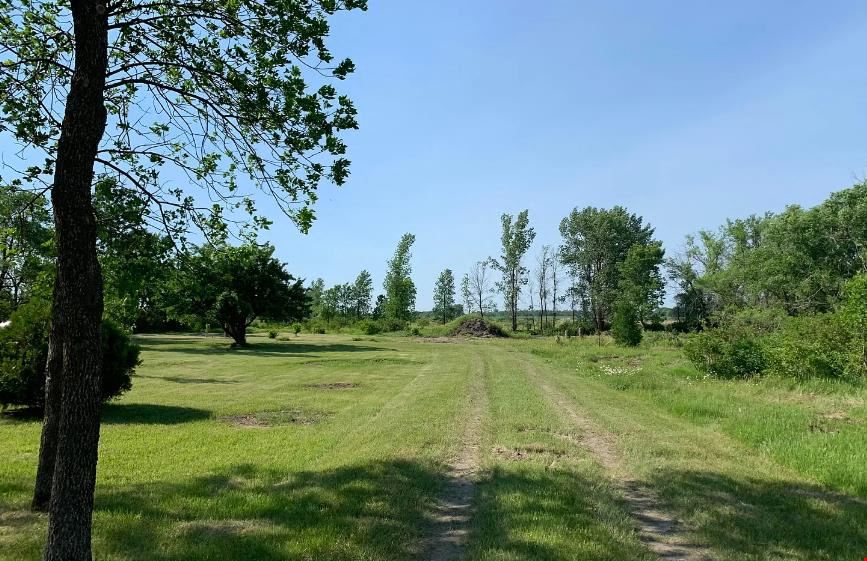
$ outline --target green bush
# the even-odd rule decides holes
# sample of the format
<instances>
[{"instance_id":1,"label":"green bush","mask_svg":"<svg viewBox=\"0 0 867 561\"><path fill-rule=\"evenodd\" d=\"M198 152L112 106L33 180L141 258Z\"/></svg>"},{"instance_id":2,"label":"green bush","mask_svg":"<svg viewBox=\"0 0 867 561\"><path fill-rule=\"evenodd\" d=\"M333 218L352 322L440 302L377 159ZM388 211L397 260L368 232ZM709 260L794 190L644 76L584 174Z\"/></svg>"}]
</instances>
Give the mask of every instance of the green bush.
<instances>
[{"instance_id":1,"label":"green bush","mask_svg":"<svg viewBox=\"0 0 867 561\"><path fill-rule=\"evenodd\" d=\"M638 346L641 342L643 334L636 307L628 303L623 302L616 305L613 316L611 330L611 334L617 344L628 346Z\"/></svg>"},{"instance_id":2,"label":"green bush","mask_svg":"<svg viewBox=\"0 0 867 561\"><path fill-rule=\"evenodd\" d=\"M368 319L360 321L356 325L357 329L366 335L374 335L378 334L382 332L382 326L379 320L373 320Z\"/></svg>"},{"instance_id":3,"label":"green bush","mask_svg":"<svg viewBox=\"0 0 867 561\"><path fill-rule=\"evenodd\" d=\"M269 330L268 333L268 337L271 339L276 339L278 334L278 331L274 330Z\"/></svg>"},{"instance_id":4,"label":"green bush","mask_svg":"<svg viewBox=\"0 0 867 561\"><path fill-rule=\"evenodd\" d=\"M761 373L767 365L764 349L751 334L738 332L723 328L717 328L699 332L688 337L684 345L684 351L688 359L699 369L717 377L726 378L748 378Z\"/></svg>"},{"instance_id":5,"label":"green bush","mask_svg":"<svg viewBox=\"0 0 867 561\"><path fill-rule=\"evenodd\" d=\"M699 369L720 378L748 378L762 373L768 367L768 355L766 347L770 336L778 332L787 320L783 311L773 309L765 310L750 309L736 313L722 313L711 319L713 326L701 332L688 336L684 345L684 351L688 359Z\"/></svg>"},{"instance_id":6,"label":"green bush","mask_svg":"<svg viewBox=\"0 0 867 561\"><path fill-rule=\"evenodd\" d=\"M45 382L45 365L47 360L50 310L49 304L41 300L32 300L12 314L10 326L0 330L0 402L3 406L20 405L41 408L44 402ZM131 343L128 335L110 321L103 321L102 329L103 366L102 371L102 400L106 401L118 396L131 388L131 377L139 360L139 347Z\"/></svg>"},{"instance_id":7,"label":"green bush","mask_svg":"<svg viewBox=\"0 0 867 561\"><path fill-rule=\"evenodd\" d=\"M302 330L303 329L302 324L296 322L292 324L292 329L296 337L299 335Z\"/></svg>"},{"instance_id":8,"label":"green bush","mask_svg":"<svg viewBox=\"0 0 867 561\"><path fill-rule=\"evenodd\" d=\"M390 332L397 332L405 330L408 326L408 322L393 318L381 318L376 321L379 326L381 332L385 333Z\"/></svg>"},{"instance_id":9,"label":"green bush","mask_svg":"<svg viewBox=\"0 0 867 561\"><path fill-rule=\"evenodd\" d=\"M838 314L821 314L787 319L781 330L768 337L766 344L767 372L791 378L804 379L816 377L837 378L845 376L850 341Z\"/></svg>"},{"instance_id":10,"label":"green bush","mask_svg":"<svg viewBox=\"0 0 867 561\"><path fill-rule=\"evenodd\" d=\"M867 377L867 274L862 274L855 277L846 285L844 293L844 301L840 309L840 320L850 339L849 349L845 369L849 377Z\"/></svg>"}]
</instances>

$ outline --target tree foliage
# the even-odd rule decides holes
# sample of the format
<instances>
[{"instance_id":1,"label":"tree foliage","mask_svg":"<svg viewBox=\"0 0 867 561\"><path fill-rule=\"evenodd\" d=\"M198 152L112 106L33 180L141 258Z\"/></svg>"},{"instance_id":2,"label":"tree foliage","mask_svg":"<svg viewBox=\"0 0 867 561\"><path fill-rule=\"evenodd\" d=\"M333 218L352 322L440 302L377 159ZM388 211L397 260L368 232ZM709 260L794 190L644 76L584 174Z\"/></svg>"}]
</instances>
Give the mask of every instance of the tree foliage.
<instances>
[{"instance_id":1,"label":"tree foliage","mask_svg":"<svg viewBox=\"0 0 867 561\"><path fill-rule=\"evenodd\" d=\"M517 321L520 295L523 286L527 284L529 271L522 264L522 259L532 244L535 238L535 230L529 226L528 210L523 210L514 218L508 214L502 214L501 219L501 254L499 259L490 258L491 265L502 274L502 278L496 285L504 298L506 308L510 316L511 327L513 331L517 331Z\"/></svg>"},{"instance_id":2,"label":"tree foliage","mask_svg":"<svg viewBox=\"0 0 867 561\"><path fill-rule=\"evenodd\" d=\"M620 297L625 263L633 247L651 246L654 229L644 224L642 218L619 206L609 209L587 207L581 210L575 209L559 223L563 241L560 251L562 261L570 270L577 283L577 290L586 301L598 330L602 330L611 317L614 305ZM656 279L649 277L658 276L658 267L661 261L661 246L656 245L656 249L638 250L642 253L634 255L627 273L637 275L629 280L638 297L647 297L645 304L649 303L655 291ZM646 261L651 258L658 261Z\"/></svg>"},{"instance_id":3,"label":"tree foliage","mask_svg":"<svg viewBox=\"0 0 867 561\"><path fill-rule=\"evenodd\" d=\"M416 288L411 276L412 271L411 260L411 248L415 241L415 235L406 232L401 238L393 256L388 262L386 275L383 285L385 296L382 313L388 319L410 320L415 310Z\"/></svg>"},{"instance_id":4,"label":"tree foliage","mask_svg":"<svg viewBox=\"0 0 867 561\"><path fill-rule=\"evenodd\" d=\"M0 319L5 319L35 292L48 292L50 285L49 279L53 266L53 233L47 201L43 196L22 192L9 186L0 186Z\"/></svg>"},{"instance_id":5,"label":"tree foliage","mask_svg":"<svg viewBox=\"0 0 867 561\"><path fill-rule=\"evenodd\" d=\"M485 314L496 311L496 304L493 297L495 289L492 277L492 263L490 259L476 262L468 273L462 278L461 287L461 295L468 313L475 311L483 318Z\"/></svg>"},{"instance_id":6,"label":"tree foliage","mask_svg":"<svg viewBox=\"0 0 867 561\"><path fill-rule=\"evenodd\" d=\"M433 297L434 301L433 313L444 324L454 318L455 306L455 281L453 273L450 269L446 269L439 274L435 284Z\"/></svg>"},{"instance_id":7,"label":"tree foliage","mask_svg":"<svg viewBox=\"0 0 867 561\"><path fill-rule=\"evenodd\" d=\"M290 322L305 317L309 308L307 294L300 279L296 279L285 270L285 265L273 256L274 248L269 245L261 246L251 242L240 246L202 246L181 263L175 282L171 311L175 316L186 321L197 320L203 323L215 322L240 345L246 344L246 330L257 318L270 319Z\"/></svg>"},{"instance_id":8,"label":"tree foliage","mask_svg":"<svg viewBox=\"0 0 867 561\"><path fill-rule=\"evenodd\" d=\"M867 271L867 182L830 195L821 205L808 209L792 205L776 215L772 213L729 221L717 231L702 231L696 236L688 236L685 257L679 264L669 264L669 270L679 282L683 301L696 301L695 291L699 290L706 294L706 303L714 309L759 307L768 308L779 307L792 316L832 311L842 301L845 284L856 274Z\"/></svg>"},{"instance_id":9,"label":"tree foliage","mask_svg":"<svg viewBox=\"0 0 867 561\"><path fill-rule=\"evenodd\" d=\"M19 307L12 315L9 326L0 330L0 406L15 405L42 408L45 402L46 364L48 355L49 337L50 305L44 299L36 297ZM131 389L134 371L139 362L139 347L131 342L128 334L107 319L102 326L102 364L100 380L100 395L103 402L118 396Z\"/></svg>"}]
</instances>

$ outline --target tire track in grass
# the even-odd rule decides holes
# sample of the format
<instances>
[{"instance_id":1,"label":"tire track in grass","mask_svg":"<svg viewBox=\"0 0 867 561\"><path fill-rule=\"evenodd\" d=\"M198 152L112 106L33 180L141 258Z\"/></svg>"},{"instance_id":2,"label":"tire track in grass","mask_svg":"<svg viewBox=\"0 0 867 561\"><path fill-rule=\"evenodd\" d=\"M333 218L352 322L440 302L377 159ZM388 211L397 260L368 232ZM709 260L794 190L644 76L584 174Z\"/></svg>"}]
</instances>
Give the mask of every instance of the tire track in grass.
<instances>
[{"instance_id":1,"label":"tire track in grass","mask_svg":"<svg viewBox=\"0 0 867 561\"><path fill-rule=\"evenodd\" d=\"M565 437L582 446L592 454L603 469L608 472L614 485L625 502L636 527L639 538L654 554L664 561L713 561L705 547L689 541L686 530L671 513L666 512L655 493L645 485L629 476L615 444L610 436L585 415L581 414L572 402L558 390L542 378L532 363L524 358L525 369L530 379L539 386L549 403L563 414L579 433L578 437Z\"/></svg>"},{"instance_id":2,"label":"tire track in grass","mask_svg":"<svg viewBox=\"0 0 867 561\"><path fill-rule=\"evenodd\" d=\"M481 461L481 429L482 419L488 407L487 386L486 388L489 366L487 360L479 353L476 358L482 360L478 374L472 377L469 389L470 413L463 432L460 449L455 457L449 463L445 476L447 480L444 491L431 515L430 537L424 542L420 559L426 561L453 561L461 558L464 554L471 525L478 474Z\"/></svg>"}]
</instances>

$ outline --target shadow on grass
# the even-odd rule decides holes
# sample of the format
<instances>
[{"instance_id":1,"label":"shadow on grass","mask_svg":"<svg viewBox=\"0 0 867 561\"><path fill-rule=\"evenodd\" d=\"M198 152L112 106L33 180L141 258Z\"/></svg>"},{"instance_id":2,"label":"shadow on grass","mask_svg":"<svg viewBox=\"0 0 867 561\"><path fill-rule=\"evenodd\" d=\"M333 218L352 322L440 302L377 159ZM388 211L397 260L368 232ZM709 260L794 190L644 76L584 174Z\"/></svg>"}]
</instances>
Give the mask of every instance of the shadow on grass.
<instances>
[{"instance_id":1,"label":"shadow on grass","mask_svg":"<svg viewBox=\"0 0 867 561\"><path fill-rule=\"evenodd\" d=\"M254 341L243 347L232 347L230 339L202 338L187 337L180 340L172 339L141 338L136 341L143 350L163 352L175 352L185 354L218 355L241 355L303 357L315 358L322 353L387 352L395 349L373 346L336 343L276 342L264 342Z\"/></svg>"},{"instance_id":2,"label":"shadow on grass","mask_svg":"<svg viewBox=\"0 0 867 561\"><path fill-rule=\"evenodd\" d=\"M150 561L217 559L272 561L288 559L327 559L337 561L364 559L411 559L427 525L427 517L443 475L434 468L408 461L370 462L321 472L285 473L241 465L213 474L177 483L163 482L100 490L97 496L95 537L99 545L97 554Z\"/></svg>"},{"instance_id":3,"label":"shadow on grass","mask_svg":"<svg viewBox=\"0 0 867 561\"><path fill-rule=\"evenodd\" d=\"M211 418L212 414L210 411L188 407L151 404L125 403L109 403L102 406L102 424L141 424L172 425L207 419Z\"/></svg>"},{"instance_id":4,"label":"shadow on grass","mask_svg":"<svg viewBox=\"0 0 867 561\"><path fill-rule=\"evenodd\" d=\"M200 378L176 376L156 376L144 375L136 373L134 376L137 378L153 379L181 384L235 384L240 382L234 380L229 380L213 378Z\"/></svg>"},{"instance_id":5,"label":"shadow on grass","mask_svg":"<svg viewBox=\"0 0 867 561\"><path fill-rule=\"evenodd\" d=\"M102 424L141 424L172 425L212 418L211 411L187 407L152 404L122 403L107 403L102 406L101 420ZM22 408L8 409L2 412L2 418L20 422L43 422L44 411L36 408Z\"/></svg>"},{"instance_id":6,"label":"shadow on grass","mask_svg":"<svg viewBox=\"0 0 867 561\"><path fill-rule=\"evenodd\" d=\"M497 467L479 482L476 511L470 541L468 558L495 559L523 559L541 561L563 561L577 559L588 561L650 561L655 559L630 533L630 528L624 520L620 503L609 487L570 471L516 463L507 468Z\"/></svg>"},{"instance_id":7,"label":"shadow on grass","mask_svg":"<svg viewBox=\"0 0 867 561\"><path fill-rule=\"evenodd\" d=\"M777 481L771 482L747 478L737 479L709 472L691 471L661 471L650 484L661 490L661 498L696 522L697 538L715 549L737 559L779 559L824 560L862 559L867 551L867 501L831 491L812 485Z\"/></svg>"}]
</instances>

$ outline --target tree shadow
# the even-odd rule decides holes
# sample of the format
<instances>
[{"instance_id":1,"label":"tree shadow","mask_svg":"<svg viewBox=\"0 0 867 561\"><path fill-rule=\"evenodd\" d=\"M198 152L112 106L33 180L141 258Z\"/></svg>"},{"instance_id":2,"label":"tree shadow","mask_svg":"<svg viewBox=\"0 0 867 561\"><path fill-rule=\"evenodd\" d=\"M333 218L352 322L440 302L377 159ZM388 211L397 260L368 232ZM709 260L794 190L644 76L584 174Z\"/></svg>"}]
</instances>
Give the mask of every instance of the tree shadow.
<instances>
[{"instance_id":1,"label":"tree shadow","mask_svg":"<svg viewBox=\"0 0 867 561\"><path fill-rule=\"evenodd\" d=\"M479 482L474 527L470 537L470 558L529 559L540 561L563 561L577 559L589 561L649 561L655 558L632 536L630 526L624 521L621 501L610 488L600 482L580 475L568 469L548 469L537 465L533 468L517 463L507 467L496 467Z\"/></svg>"},{"instance_id":2,"label":"tree shadow","mask_svg":"<svg viewBox=\"0 0 867 561\"><path fill-rule=\"evenodd\" d=\"M136 342L143 350L163 352L173 352L185 354L214 355L286 356L291 357L303 357L315 358L322 353L388 352L396 349L375 346L335 343L279 342L266 342L254 341L243 347L232 346L230 340L226 339L225 345L212 339L202 338L186 337L180 340L172 339L138 338ZM207 346L201 345L207 341Z\"/></svg>"},{"instance_id":3,"label":"tree shadow","mask_svg":"<svg viewBox=\"0 0 867 561\"><path fill-rule=\"evenodd\" d=\"M155 404L127 403L108 403L103 406L101 419L103 424L140 424L173 425L208 419L212 417L212 413L206 410L187 407Z\"/></svg>"},{"instance_id":4,"label":"tree shadow","mask_svg":"<svg viewBox=\"0 0 867 561\"><path fill-rule=\"evenodd\" d=\"M240 382L234 380L230 380L214 378L200 378L176 376L156 376L144 375L136 373L134 376L137 378L153 379L181 384L235 384Z\"/></svg>"},{"instance_id":5,"label":"tree shadow","mask_svg":"<svg viewBox=\"0 0 867 561\"><path fill-rule=\"evenodd\" d=\"M821 560L862 559L867 551L867 501L825 489L819 486L800 483L742 478L737 479L715 473L698 471L665 471L657 474L649 484L661 490L661 498L695 523L698 539L717 550L737 559L778 559Z\"/></svg>"},{"instance_id":6,"label":"tree shadow","mask_svg":"<svg viewBox=\"0 0 867 561\"><path fill-rule=\"evenodd\" d=\"M287 559L327 559L337 561L364 559L412 559L428 525L428 515L442 480L442 471L413 461L382 461L337 468L332 470L289 473L243 465L181 482L162 482L98 490L95 508L95 538L99 555L155 561L209 559L272 561Z\"/></svg>"}]
</instances>

